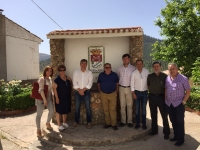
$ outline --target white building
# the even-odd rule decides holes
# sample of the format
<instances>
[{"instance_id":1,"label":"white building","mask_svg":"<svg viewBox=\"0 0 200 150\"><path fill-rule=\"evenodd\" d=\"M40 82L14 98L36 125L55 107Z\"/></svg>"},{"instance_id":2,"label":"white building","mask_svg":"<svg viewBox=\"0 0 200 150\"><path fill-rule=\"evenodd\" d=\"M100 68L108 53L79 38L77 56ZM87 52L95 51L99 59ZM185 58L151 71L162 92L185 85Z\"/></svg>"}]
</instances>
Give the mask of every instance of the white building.
<instances>
[{"instance_id":1,"label":"white building","mask_svg":"<svg viewBox=\"0 0 200 150\"><path fill-rule=\"evenodd\" d=\"M9 19L3 15L2 14L2 10L0 10L0 79L5 79L3 80L9 81L15 78L16 79L24 80L37 79L39 75L39 45L43 40L26 29Z\"/></svg>"}]
</instances>

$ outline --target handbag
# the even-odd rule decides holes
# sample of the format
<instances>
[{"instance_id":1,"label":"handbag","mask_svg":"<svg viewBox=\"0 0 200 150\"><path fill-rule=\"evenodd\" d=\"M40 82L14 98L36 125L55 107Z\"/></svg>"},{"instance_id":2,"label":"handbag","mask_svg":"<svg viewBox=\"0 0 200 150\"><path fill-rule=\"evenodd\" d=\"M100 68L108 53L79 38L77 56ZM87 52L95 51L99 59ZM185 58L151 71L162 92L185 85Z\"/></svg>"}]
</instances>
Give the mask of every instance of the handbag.
<instances>
[{"instance_id":1,"label":"handbag","mask_svg":"<svg viewBox=\"0 0 200 150\"><path fill-rule=\"evenodd\" d=\"M38 82L34 82L33 85L32 92L30 96L32 98L40 100L44 100L43 99L39 92L38 93L39 87L39 83ZM46 97L47 97L48 89L48 85L44 84L44 91L43 89L45 96Z\"/></svg>"}]
</instances>

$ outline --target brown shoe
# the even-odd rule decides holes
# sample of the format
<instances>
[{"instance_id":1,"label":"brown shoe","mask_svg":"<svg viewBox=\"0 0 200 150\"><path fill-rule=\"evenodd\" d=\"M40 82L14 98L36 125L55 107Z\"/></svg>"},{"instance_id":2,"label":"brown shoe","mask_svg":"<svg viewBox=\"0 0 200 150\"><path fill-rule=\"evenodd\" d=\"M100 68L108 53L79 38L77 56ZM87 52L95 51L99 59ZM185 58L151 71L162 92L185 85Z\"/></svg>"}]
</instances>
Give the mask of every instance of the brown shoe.
<instances>
[{"instance_id":1,"label":"brown shoe","mask_svg":"<svg viewBox=\"0 0 200 150\"><path fill-rule=\"evenodd\" d=\"M79 124L75 122L73 126L74 127L78 127L79 125Z\"/></svg>"},{"instance_id":2,"label":"brown shoe","mask_svg":"<svg viewBox=\"0 0 200 150\"><path fill-rule=\"evenodd\" d=\"M49 130L53 130L53 129L50 124L51 123L46 123L46 128Z\"/></svg>"},{"instance_id":3,"label":"brown shoe","mask_svg":"<svg viewBox=\"0 0 200 150\"><path fill-rule=\"evenodd\" d=\"M41 130L37 130L37 136L38 138L42 138L43 137L42 134Z\"/></svg>"},{"instance_id":4,"label":"brown shoe","mask_svg":"<svg viewBox=\"0 0 200 150\"><path fill-rule=\"evenodd\" d=\"M91 129L92 127L91 123L88 123L87 126L88 129Z\"/></svg>"}]
</instances>

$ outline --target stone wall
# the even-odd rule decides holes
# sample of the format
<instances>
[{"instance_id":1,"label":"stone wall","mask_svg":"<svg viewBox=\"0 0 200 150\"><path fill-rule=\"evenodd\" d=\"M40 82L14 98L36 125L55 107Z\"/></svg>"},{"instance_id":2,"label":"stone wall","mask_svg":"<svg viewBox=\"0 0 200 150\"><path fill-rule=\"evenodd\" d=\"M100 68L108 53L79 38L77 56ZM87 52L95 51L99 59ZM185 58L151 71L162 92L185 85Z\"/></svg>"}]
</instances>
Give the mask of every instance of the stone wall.
<instances>
[{"instance_id":1,"label":"stone wall","mask_svg":"<svg viewBox=\"0 0 200 150\"><path fill-rule=\"evenodd\" d=\"M142 59L143 57L143 36L132 36L134 37L129 37L129 53L131 57L131 64L134 65L135 65L136 60L138 59Z\"/></svg>"},{"instance_id":2,"label":"stone wall","mask_svg":"<svg viewBox=\"0 0 200 150\"><path fill-rule=\"evenodd\" d=\"M92 119L92 124L103 124L104 122L104 116L102 104L101 97L100 99L100 94L97 92L91 92L91 103ZM83 100L81 104L80 115L80 122L78 123L83 124L87 124L86 114L86 110L85 105ZM74 95L73 93L72 99L71 112L68 116L69 121L70 120L74 120L75 122L75 102Z\"/></svg>"}]
</instances>

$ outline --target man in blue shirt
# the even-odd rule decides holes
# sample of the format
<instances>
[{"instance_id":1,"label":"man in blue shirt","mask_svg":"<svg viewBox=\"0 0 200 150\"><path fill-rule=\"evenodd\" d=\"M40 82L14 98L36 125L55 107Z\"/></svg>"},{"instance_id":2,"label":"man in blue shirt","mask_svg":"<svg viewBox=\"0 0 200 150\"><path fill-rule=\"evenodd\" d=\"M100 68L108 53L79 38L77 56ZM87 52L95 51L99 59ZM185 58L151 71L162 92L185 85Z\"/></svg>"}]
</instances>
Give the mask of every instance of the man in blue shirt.
<instances>
[{"instance_id":1,"label":"man in blue shirt","mask_svg":"<svg viewBox=\"0 0 200 150\"><path fill-rule=\"evenodd\" d=\"M104 111L105 117L105 123L104 129L106 129L112 126L114 130L118 130L117 125L116 127L117 119L117 113L116 108L117 102L118 84L119 80L118 77L116 73L112 71L110 63L105 63L104 66L104 72L100 73L98 79L98 89L100 93L101 98Z\"/></svg>"}]
</instances>

